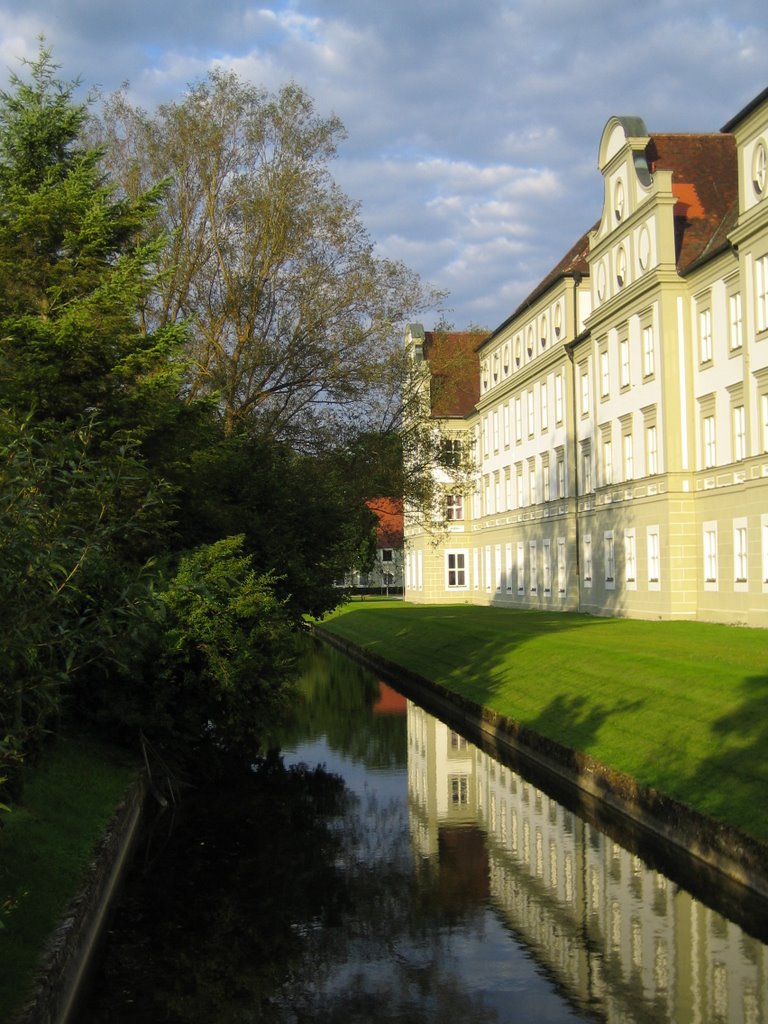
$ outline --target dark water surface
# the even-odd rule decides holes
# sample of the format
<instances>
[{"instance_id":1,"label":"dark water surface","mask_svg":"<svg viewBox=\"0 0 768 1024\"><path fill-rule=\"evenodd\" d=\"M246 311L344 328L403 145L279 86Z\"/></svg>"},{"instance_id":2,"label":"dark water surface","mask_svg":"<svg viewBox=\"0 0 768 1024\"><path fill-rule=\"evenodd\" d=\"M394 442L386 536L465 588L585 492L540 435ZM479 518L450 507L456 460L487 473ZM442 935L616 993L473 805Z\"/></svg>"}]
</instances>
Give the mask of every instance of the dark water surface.
<instances>
[{"instance_id":1,"label":"dark water surface","mask_svg":"<svg viewBox=\"0 0 768 1024\"><path fill-rule=\"evenodd\" d=\"M236 1024L358 1024L441 1024L581 1021L768 1024L768 950L758 929L734 923L672 881L612 837L606 836L525 778L520 768L502 764L340 654L313 643L304 668L301 709L281 741L281 754L223 789L196 792L159 823L138 862L116 918L89 1006L83 1007L79 1024Z\"/></svg>"}]
</instances>

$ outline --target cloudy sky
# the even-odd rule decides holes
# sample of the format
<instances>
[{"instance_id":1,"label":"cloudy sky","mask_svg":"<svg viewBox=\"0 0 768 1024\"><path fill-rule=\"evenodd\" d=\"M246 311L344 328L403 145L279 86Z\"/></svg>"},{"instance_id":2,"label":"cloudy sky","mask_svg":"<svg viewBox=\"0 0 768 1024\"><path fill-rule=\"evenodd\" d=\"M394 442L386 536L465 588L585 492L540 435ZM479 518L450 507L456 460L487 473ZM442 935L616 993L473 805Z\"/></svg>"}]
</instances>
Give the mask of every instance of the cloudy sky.
<instances>
[{"instance_id":1,"label":"cloudy sky","mask_svg":"<svg viewBox=\"0 0 768 1024\"><path fill-rule=\"evenodd\" d=\"M18 58L35 56L38 37L43 33L64 75L110 91L127 80L133 99L147 107L175 97L217 64L272 90L292 79L311 93L321 114L337 113L349 132L335 165L335 177L347 193L361 202L363 218L381 254L404 261L435 287L449 292L446 317L457 326L497 326L599 215L602 184L595 163L601 130L611 114L641 115L650 131L716 131L768 84L768 4L753 0L695 0L270 0L130 0L4 0L0 12L0 68L18 69Z\"/></svg>"}]
</instances>

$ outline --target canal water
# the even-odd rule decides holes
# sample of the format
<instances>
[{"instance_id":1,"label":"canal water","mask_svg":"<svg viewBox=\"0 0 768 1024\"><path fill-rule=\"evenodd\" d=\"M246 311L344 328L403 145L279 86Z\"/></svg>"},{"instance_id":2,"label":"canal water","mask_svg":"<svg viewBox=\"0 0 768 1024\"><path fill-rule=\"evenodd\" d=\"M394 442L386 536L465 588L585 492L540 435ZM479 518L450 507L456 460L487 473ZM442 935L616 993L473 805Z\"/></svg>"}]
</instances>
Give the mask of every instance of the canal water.
<instances>
[{"instance_id":1,"label":"canal water","mask_svg":"<svg viewBox=\"0 0 768 1024\"><path fill-rule=\"evenodd\" d=\"M724 916L713 907L738 905L706 883L688 885L685 867L669 877L639 852L637 840L580 818L566 794L555 800L519 763L506 764L344 656L313 641L301 681L301 702L275 753L225 788L198 789L156 824L131 877L79 1024L261 1024L509 1024L581 1021L768 1024L768 950L762 916Z\"/></svg>"}]
</instances>

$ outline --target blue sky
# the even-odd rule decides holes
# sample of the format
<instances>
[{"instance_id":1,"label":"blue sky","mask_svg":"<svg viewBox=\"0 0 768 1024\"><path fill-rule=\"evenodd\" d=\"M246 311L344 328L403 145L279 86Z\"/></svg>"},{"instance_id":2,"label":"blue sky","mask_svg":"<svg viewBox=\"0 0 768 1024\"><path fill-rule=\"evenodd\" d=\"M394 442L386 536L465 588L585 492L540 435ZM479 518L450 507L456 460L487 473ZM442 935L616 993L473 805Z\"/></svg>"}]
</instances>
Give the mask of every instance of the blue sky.
<instances>
[{"instance_id":1,"label":"blue sky","mask_svg":"<svg viewBox=\"0 0 768 1024\"><path fill-rule=\"evenodd\" d=\"M0 67L18 70L18 58L36 54L38 37L43 33L65 75L109 91L128 81L133 98L147 108L176 96L214 65L222 65L269 89L293 79L312 95L320 112L339 115L348 132L333 169L338 183L361 204L363 219L381 255L403 260L436 288L448 291L447 316L456 326L497 326L599 215L603 185L595 164L601 129L612 114L641 116L650 131L716 131L768 84L768 4L732 0L726 13L722 0L646 0L642 3L590 0L300 0L262 5L241 0L134 0L128 5L99 0L6 0L0 10Z\"/></svg>"}]
</instances>

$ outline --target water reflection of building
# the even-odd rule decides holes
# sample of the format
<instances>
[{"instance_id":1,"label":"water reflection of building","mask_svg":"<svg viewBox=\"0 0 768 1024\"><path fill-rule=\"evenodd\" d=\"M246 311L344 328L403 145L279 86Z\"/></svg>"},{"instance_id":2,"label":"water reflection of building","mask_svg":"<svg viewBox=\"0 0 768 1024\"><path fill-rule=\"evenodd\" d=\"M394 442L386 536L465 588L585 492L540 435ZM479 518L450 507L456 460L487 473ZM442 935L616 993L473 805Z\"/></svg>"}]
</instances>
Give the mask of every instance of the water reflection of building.
<instances>
[{"instance_id":1,"label":"water reflection of building","mask_svg":"<svg viewBox=\"0 0 768 1024\"><path fill-rule=\"evenodd\" d=\"M511 770L481 751L418 706L408 703L408 774L412 837L417 854L437 863L442 855L441 836L446 831L479 826L487 837L488 898L510 928L576 1004L596 1010L612 1022L664 1021L689 1024L757 1024L768 1019L768 948L706 906Z\"/></svg>"}]
</instances>

